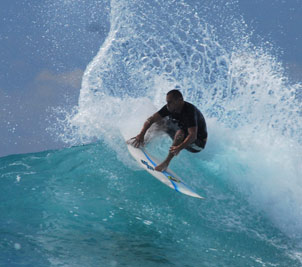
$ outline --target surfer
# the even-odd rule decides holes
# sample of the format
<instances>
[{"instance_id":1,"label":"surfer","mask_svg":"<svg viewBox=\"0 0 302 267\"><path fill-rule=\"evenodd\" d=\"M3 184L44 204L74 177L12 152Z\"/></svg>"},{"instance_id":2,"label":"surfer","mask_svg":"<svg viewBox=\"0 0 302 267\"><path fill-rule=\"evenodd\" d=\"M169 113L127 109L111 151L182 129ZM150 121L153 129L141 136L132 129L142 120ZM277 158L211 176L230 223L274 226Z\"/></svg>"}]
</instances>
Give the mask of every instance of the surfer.
<instances>
[{"instance_id":1,"label":"surfer","mask_svg":"<svg viewBox=\"0 0 302 267\"><path fill-rule=\"evenodd\" d=\"M167 117L164 121L164 130L173 140L172 146L170 147L168 155L163 162L155 167L155 170L159 171L163 171L167 169L170 162L174 156L178 155L181 150L185 149L193 153L197 153L204 149L207 141L207 129L204 117L200 111L191 103L184 101L182 94L179 90L173 89L167 93L166 98L167 104L161 108L161 109L146 120L140 133L135 137L129 140L134 147L138 148L144 144L144 136L153 123L158 123Z\"/></svg>"}]
</instances>

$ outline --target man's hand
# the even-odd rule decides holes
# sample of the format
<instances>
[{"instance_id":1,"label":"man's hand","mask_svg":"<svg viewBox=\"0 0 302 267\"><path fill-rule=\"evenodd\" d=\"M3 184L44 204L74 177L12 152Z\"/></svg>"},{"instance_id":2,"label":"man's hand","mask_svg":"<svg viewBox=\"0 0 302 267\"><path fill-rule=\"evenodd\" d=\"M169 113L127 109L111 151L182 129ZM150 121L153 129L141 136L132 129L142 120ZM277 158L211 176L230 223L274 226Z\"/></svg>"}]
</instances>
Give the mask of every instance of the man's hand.
<instances>
[{"instance_id":1,"label":"man's hand","mask_svg":"<svg viewBox=\"0 0 302 267\"><path fill-rule=\"evenodd\" d=\"M175 156L177 156L181 150L182 150L180 146L171 146L169 152Z\"/></svg>"},{"instance_id":2,"label":"man's hand","mask_svg":"<svg viewBox=\"0 0 302 267\"><path fill-rule=\"evenodd\" d=\"M140 134L138 135L137 136L132 138L127 141L127 144L130 144L136 148L140 148L139 147L144 145L144 136Z\"/></svg>"},{"instance_id":3,"label":"man's hand","mask_svg":"<svg viewBox=\"0 0 302 267\"><path fill-rule=\"evenodd\" d=\"M127 144L130 144L136 148L139 148L140 146L144 146L144 137L147 131L151 126L154 122L157 122L161 120L162 118L157 111L156 113L151 116L151 117L146 120L140 133L135 137L134 137L127 141Z\"/></svg>"}]
</instances>

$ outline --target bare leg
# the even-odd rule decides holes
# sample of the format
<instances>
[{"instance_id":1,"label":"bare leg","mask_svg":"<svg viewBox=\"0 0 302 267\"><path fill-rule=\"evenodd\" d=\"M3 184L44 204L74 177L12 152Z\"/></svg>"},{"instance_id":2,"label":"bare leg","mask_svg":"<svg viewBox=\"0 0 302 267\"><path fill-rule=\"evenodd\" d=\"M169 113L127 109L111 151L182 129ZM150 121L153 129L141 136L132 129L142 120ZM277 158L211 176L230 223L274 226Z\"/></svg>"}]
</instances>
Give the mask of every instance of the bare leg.
<instances>
[{"instance_id":1,"label":"bare leg","mask_svg":"<svg viewBox=\"0 0 302 267\"><path fill-rule=\"evenodd\" d=\"M168 167L170 162L174 156L174 154L173 154L169 152L169 153L166 159L160 164L155 167L155 170L158 171L163 171L167 169ZM183 130L178 130L175 135L174 138L172 146L176 146L182 143L184 139L184 134Z\"/></svg>"}]
</instances>

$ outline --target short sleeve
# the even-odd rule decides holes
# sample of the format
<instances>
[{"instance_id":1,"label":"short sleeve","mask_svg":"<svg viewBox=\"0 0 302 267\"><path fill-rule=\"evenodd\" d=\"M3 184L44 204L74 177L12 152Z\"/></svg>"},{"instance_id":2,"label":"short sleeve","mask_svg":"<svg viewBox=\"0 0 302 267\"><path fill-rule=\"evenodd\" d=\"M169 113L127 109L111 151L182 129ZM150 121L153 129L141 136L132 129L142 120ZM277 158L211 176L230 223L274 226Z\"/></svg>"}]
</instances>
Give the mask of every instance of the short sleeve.
<instances>
[{"instance_id":1,"label":"short sleeve","mask_svg":"<svg viewBox=\"0 0 302 267\"><path fill-rule=\"evenodd\" d=\"M171 114L170 113L168 110L166 105L162 107L158 112L158 113L161 117L165 117Z\"/></svg>"}]
</instances>

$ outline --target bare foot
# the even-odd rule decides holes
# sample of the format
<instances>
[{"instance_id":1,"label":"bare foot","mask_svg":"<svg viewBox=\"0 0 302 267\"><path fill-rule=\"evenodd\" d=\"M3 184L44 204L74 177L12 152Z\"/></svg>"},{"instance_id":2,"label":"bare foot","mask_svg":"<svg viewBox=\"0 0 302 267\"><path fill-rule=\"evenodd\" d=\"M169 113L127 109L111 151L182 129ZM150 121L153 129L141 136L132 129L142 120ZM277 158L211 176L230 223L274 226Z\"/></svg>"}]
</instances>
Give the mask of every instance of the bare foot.
<instances>
[{"instance_id":1,"label":"bare foot","mask_svg":"<svg viewBox=\"0 0 302 267\"><path fill-rule=\"evenodd\" d=\"M168 163L164 161L165 162L163 162L155 167L155 170L160 172L165 171L168 167L169 163Z\"/></svg>"}]
</instances>

